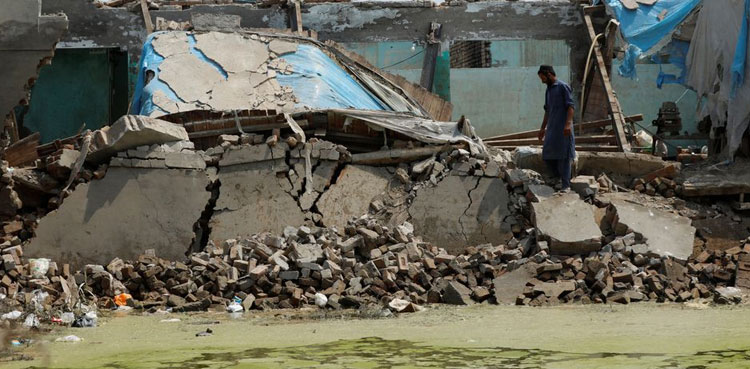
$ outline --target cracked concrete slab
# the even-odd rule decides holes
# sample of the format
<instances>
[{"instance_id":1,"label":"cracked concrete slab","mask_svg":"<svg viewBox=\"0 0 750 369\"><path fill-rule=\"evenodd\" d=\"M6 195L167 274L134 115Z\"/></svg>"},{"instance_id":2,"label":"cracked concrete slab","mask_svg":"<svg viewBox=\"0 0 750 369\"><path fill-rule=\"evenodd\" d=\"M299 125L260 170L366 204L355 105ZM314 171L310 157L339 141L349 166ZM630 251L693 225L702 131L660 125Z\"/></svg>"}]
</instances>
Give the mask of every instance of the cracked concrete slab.
<instances>
[{"instance_id":1,"label":"cracked concrete slab","mask_svg":"<svg viewBox=\"0 0 750 369\"><path fill-rule=\"evenodd\" d=\"M509 225L503 221L510 213L508 206L509 197L505 183L501 179L464 176L448 176L436 186L419 189L409 211L416 234L454 254L462 252L465 247L484 243L502 244L508 241L512 236Z\"/></svg>"},{"instance_id":2,"label":"cracked concrete slab","mask_svg":"<svg viewBox=\"0 0 750 369\"><path fill-rule=\"evenodd\" d=\"M224 81L222 74L213 66L190 53L179 54L165 59L159 66L159 71L158 78L165 83L174 91L177 96L185 102L192 102L199 101L204 103L208 103L208 92L218 81Z\"/></svg>"},{"instance_id":3,"label":"cracked concrete slab","mask_svg":"<svg viewBox=\"0 0 750 369\"><path fill-rule=\"evenodd\" d=\"M110 168L103 179L78 186L59 208L42 219L36 231L36 236L24 250L25 254L31 257L42 257L51 258L59 263L70 263L77 268L89 263L106 265L115 257L134 260L147 249L155 249L157 256L171 260L183 260L193 237L193 225L200 217L211 195L206 189L209 180L203 171L163 169Z\"/></svg>"},{"instance_id":4,"label":"cracked concrete slab","mask_svg":"<svg viewBox=\"0 0 750 369\"><path fill-rule=\"evenodd\" d=\"M256 89L265 76L260 74L249 72L243 72L230 75L227 80L221 80L215 83L211 90L211 95L207 103L215 110L230 110L238 106L252 106L253 102L257 100Z\"/></svg>"},{"instance_id":5,"label":"cracked concrete slab","mask_svg":"<svg viewBox=\"0 0 750 369\"><path fill-rule=\"evenodd\" d=\"M268 45L269 50L279 56L290 53L293 53L297 51L297 44L292 42L286 41L275 39L270 41Z\"/></svg>"},{"instance_id":6,"label":"cracked concrete slab","mask_svg":"<svg viewBox=\"0 0 750 369\"><path fill-rule=\"evenodd\" d=\"M644 238L649 251L664 256L672 256L678 259L687 260L693 250L695 234L696 229L692 225L691 219L679 215L656 209L649 208L633 202L618 199L611 202L615 215L613 222L613 228L617 234L625 234L632 231Z\"/></svg>"},{"instance_id":7,"label":"cracked concrete slab","mask_svg":"<svg viewBox=\"0 0 750 369\"><path fill-rule=\"evenodd\" d=\"M255 233L266 232L282 233L285 226L299 226L304 224L305 216L295 200L285 189L283 182L288 182L286 177L281 178L277 177L277 171L269 168L269 162L241 164L221 168L218 174L218 178L221 184L214 214L209 223L211 229L210 238L216 243L230 238L249 237ZM283 158L277 160L283 163ZM283 165L279 163L276 167Z\"/></svg>"},{"instance_id":8,"label":"cracked concrete slab","mask_svg":"<svg viewBox=\"0 0 750 369\"><path fill-rule=\"evenodd\" d=\"M238 33L209 32L195 35L196 41L195 48L200 50L210 59L216 62L228 73L237 73L251 71L256 71L262 64L266 63L269 57L267 46L262 42L250 39Z\"/></svg>"},{"instance_id":9,"label":"cracked concrete slab","mask_svg":"<svg viewBox=\"0 0 750 369\"><path fill-rule=\"evenodd\" d=\"M153 38L152 43L155 52L165 58L168 58L180 54L185 54L190 52L189 40L187 34L183 32L168 32L166 33L159 34Z\"/></svg>"},{"instance_id":10,"label":"cracked concrete slab","mask_svg":"<svg viewBox=\"0 0 750 369\"><path fill-rule=\"evenodd\" d=\"M595 220L593 206L581 200L577 194L569 193L552 196L532 204L532 220L538 230L538 237L548 241L551 255L565 255L584 254L601 249L602 232Z\"/></svg>"},{"instance_id":11,"label":"cracked concrete slab","mask_svg":"<svg viewBox=\"0 0 750 369\"><path fill-rule=\"evenodd\" d=\"M347 165L341 172L335 183L321 196L317 203L317 208L322 216L322 223L328 227L335 227L342 232L349 218L360 216L368 213L369 205L373 199L384 191L391 175L385 168L354 165Z\"/></svg>"}]
</instances>

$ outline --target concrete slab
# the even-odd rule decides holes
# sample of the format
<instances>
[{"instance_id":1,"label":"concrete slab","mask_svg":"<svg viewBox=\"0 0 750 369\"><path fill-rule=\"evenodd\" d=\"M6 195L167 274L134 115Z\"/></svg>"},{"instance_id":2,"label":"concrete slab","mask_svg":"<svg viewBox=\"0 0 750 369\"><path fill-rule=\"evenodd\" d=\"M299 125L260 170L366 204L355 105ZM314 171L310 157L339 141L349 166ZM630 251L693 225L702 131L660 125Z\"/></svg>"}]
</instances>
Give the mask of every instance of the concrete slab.
<instances>
[{"instance_id":1,"label":"concrete slab","mask_svg":"<svg viewBox=\"0 0 750 369\"><path fill-rule=\"evenodd\" d=\"M173 260L183 260L193 238L193 225L200 217L211 195L206 189L208 178L203 171L129 168L110 168L103 179L79 185L70 197L66 198L61 207L43 218L36 231L36 236L24 250L29 257L44 257L51 258L59 263L71 263L75 268L90 263L107 265L114 257L134 260L147 249L156 249L157 256Z\"/></svg>"},{"instance_id":2,"label":"concrete slab","mask_svg":"<svg viewBox=\"0 0 750 369\"><path fill-rule=\"evenodd\" d=\"M538 231L539 237L549 242L549 246L551 254L563 255L586 254L600 249L602 234L600 229L595 220L593 206L581 200L577 194L569 193L552 196L536 203L532 203L532 220Z\"/></svg>"},{"instance_id":3,"label":"concrete slab","mask_svg":"<svg viewBox=\"0 0 750 369\"><path fill-rule=\"evenodd\" d=\"M536 263L527 263L520 267L520 268L504 274L494 279L493 284L495 296L498 304L515 304L517 297L523 294L527 282L536 277L537 273L536 271L537 265Z\"/></svg>"},{"instance_id":4,"label":"concrete slab","mask_svg":"<svg viewBox=\"0 0 750 369\"><path fill-rule=\"evenodd\" d=\"M618 234L634 232L644 238L650 252L662 255L670 255L678 259L686 260L692 253L696 229L691 224L691 219L657 209L652 209L636 203L623 200L614 200L610 203L615 213L613 227Z\"/></svg>"},{"instance_id":5,"label":"concrete slab","mask_svg":"<svg viewBox=\"0 0 750 369\"><path fill-rule=\"evenodd\" d=\"M243 164L224 167L219 170L218 177L221 184L219 197L215 206L215 212L209 223L211 229L210 238L219 244L223 240L234 238L248 237L256 233L264 232L281 233L286 226L299 226L304 224L305 216L295 199L286 191L282 185L284 181L288 182L288 178L277 178L276 172L268 162Z\"/></svg>"},{"instance_id":6,"label":"concrete slab","mask_svg":"<svg viewBox=\"0 0 750 369\"><path fill-rule=\"evenodd\" d=\"M367 214L370 204L375 197L386 190L386 186L391 176L385 168L354 165L348 165L341 172L335 183L321 196L317 203L317 208L323 217L322 222L325 226L338 228L342 232L350 217L356 217Z\"/></svg>"},{"instance_id":7,"label":"concrete slab","mask_svg":"<svg viewBox=\"0 0 750 369\"><path fill-rule=\"evenodd\" d=\"M182 126L158 119L133 115L124 115L110 126L95 131L92 143L93 149L87 156L87 161L96 163L104 161L118 152L138 147L177 141L189 140L188 134Z\"/></svg>"},{"instance_id":8,"label":"concrete slab","mask_svg":"<svg viewBox=\"0 0 750 369\"><path fill-rule=\"evenodd\" d=\"M273 39L275 40L270 41L268 47L270 51L280 56L284 54L292 53L297 51L297 44L292 42L285 41L277 39Z\"/></svg>"},{"instance_id":9,"label":"concrete slab","mask_svg":"<svg viewBox=\"0 0 750 369\"><path fill-rule=\"evenodd\" d=\"M512 236L509 225L502 221L510 214L508 207L509 198L505 183L501 179L463 176L448 176L435 187L423 188L419 190L409 210L411 221L414 225L416 234L454 254L463 252L465 247L486 243L501 244L507 242Z\"/></svg>"},{"instance_id":10,"label":"concrete slab","mask_svg":"<svg viewBox=\"0 0 750 369\"><path fill-rule=\"evenodd\" d=\"M168 58L180 54L186 54L190 52L189 39L188 41L187 33L183 32L168 32L162 33L154 37L152 44L155 52L164 58Z\"/></svg>"},{"instance_id":11,"label":"concrete slab","mask_svg":"<svg viewBox=\"0 0 750 369\"><path fill-rule=\"evenodd\" d=\"M208 93L214 84L225 79L219 71L213 66L207 62L201 60L198 56L191 53L179 54L165 59L159 66L159 70L158 79L167 84L175 93L180 98L187 103L198 101L206 103L209 98ZM190 79L185 77L190 75Z\"/></svg>"},{"instance_id":12,"label":"concrete slab","mask_svg":"<svg viewBox=\"0 0 750 369\"><path fill-rule=\"evenodd\" d=\"M263 42L251 39L240 33L208 32L209 33L196 34L196 48L200 50L210 59L219 64L222 69L229 73L236 73L248 71L256 71L262 64L266 63L269 56L267 47Z\"/></svg>"}]
</instances>

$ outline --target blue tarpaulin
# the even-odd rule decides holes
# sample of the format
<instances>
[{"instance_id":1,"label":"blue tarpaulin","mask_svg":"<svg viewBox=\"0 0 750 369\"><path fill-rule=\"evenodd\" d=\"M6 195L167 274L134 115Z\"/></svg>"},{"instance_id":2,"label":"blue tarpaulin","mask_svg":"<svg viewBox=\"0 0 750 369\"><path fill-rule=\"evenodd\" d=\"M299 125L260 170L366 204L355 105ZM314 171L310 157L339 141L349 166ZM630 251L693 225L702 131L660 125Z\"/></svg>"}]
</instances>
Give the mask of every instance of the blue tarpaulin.
<instances>
[{"instance_id":1,"label":"blue tarpaulin","mask_svg":"<svg viewBox=\"0 0 750 369\"><path fill-rule=\"evenodd\" d=\"M280 85L291 87L300 104L313 108L326 109L351 108L369 110L390 110L376 97L362 86L337 64L318 48L310 45L300 44L296 52L280 56L292 67L293 73L288 75L279 74L276 78Z\"/></svg>"},{"instance_id":2,"label":"blue tarpaulin","mask_svg":"<svg viewBox=\"0 0 750 369\"><path fill-rule=\"evenodd\" d=\"M750 42L750 0L745 0L742 24L738 38L731 70L732 74L732 84L731 93L734 98L736 94L737 89L743 85L744 81L745 68L747 60L747 56L748 42Z\"/></svg>"},{"instance_id":3,"label":"blue tarpaulin","mask_svg":"<svg viewBox=\"0 0 750 369\"><path fill-rule=\"evenodd\" d=\"M630 45L627 49L624 62L619 68L619 73L625 77L636 78L635 62L643 54L652 54L659 47L666 45L669 41L672 33L701 2L701 0L659 0L653 5L640 4L637 10L627 10L619 0L605 0L606 5L613 15L619 22L622 35ZM659 20L660 14L664 14L664 18Z\"/></svg>"},{"instance_id":4,"label":"blue tarpaulin","mask_svg":"<svg viewBox=\"0 0 750 369\"><path fill-rule=\"evenodd\" d=\"M682 41L673 39L670 43L650 58L654 63L659 64L660 68L659 74L657 78L657 87L661 89L664 84L685 84L687 71L686 68L686 60L690 45L690 43L686 41ZM670 64L680 69L680 75L664 73L660 65L665 63L664 57L666 56L666 63Z\"/></svg>"},{"instance_id":5,"label":"blue tarpaulin","mask_svg":"<svg viewBox=\"0 0 750 369\"><path fill-rule=\"evenodd\" d=\"M279 73L276 78L280 85L291 87L299 102L298 105L316 109L340 109L391 110L374 95L360 84L338 64L331 59L317 47L300 43L296 52L280 56L292 67L293 72L288 75ZM150 35L144 44L139 64L139 71L130 112L132 114L149 115L156 111L164 114L173 113L164 111L155 105L152 100L154 94L161 90L171 101L186 103L169 86L159 79L159 66L165 59L155 52L152 42L155 37L166 32L157 32ZM218 70L226 80L227 72L213 60L209 59L196 46L196 39L192 33L185 33L191 54ZM152 70L156 75L149 83L145 85L146 72ZM237 110L249 107L238 106Z\"/></svg>"}]
</instances>

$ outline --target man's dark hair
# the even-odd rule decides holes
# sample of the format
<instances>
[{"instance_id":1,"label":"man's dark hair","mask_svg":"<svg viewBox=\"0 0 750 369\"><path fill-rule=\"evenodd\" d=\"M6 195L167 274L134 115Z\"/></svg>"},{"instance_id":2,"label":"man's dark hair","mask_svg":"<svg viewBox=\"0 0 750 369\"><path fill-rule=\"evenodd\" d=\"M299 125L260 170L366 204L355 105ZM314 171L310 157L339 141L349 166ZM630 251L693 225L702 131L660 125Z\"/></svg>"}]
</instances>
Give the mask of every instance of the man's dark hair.
<instances>
[{"instance_id":1,"label":"man's dark hair","mask_svg":"<svg viewBox=\"0 0 750 369\"><path fill-rule=\"evenodd\" d=\"M553 67L549 65L541 65L538 71L538 74L550 74L554 76L556 76L556 74Z\"/></svg>"}]
</instances>

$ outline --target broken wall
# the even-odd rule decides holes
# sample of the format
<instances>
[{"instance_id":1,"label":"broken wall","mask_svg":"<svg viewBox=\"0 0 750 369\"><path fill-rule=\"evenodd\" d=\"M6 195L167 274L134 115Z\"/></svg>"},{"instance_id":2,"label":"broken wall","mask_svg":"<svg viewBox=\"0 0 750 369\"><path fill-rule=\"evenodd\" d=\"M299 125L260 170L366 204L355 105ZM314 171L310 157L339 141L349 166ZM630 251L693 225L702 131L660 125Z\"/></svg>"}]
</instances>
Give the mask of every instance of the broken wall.
<instances>
[{"instance_id":1,"label":"broken wall","mask_svg":"<svg viewBox=\"0 0 750 369\"><path fill-rule=\"evenodd\" d=\"M55 45L68 28L68 20L65 14L50 14L54 12L41 12L41 0L0 0L0 60L0 78L3 82L3 87L0 91L0 117L4 117L15 106L22 100L26 99L29 90L38 73L38 69L53 55Z\"/></svg>"}]
</instances>

